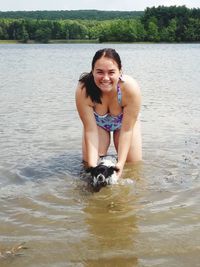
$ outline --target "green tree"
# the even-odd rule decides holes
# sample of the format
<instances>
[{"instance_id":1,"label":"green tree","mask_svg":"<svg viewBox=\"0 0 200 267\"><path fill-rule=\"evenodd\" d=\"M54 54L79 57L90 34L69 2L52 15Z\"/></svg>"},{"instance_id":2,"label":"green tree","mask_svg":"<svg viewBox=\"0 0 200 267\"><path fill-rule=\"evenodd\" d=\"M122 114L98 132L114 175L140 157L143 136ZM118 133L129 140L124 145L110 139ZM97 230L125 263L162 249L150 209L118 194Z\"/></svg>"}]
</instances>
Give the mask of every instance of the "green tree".
<instances>
[{"instance_id":1,"label":"green tree","mask_svg":"<svg viewBox=\"0 0 200 267\"><path fill-rule=\"evenodd\" d=\"M123 21L124 26L123 29L123 41L134 42L137 40L137 28L136 21L134 20L125 20L127 21Z\"/></svg>"},{"instance_id":2,"label":"green tree","mask_svg":"<svg viewBox=\"0 0 200 267\"><path fill-rule=\"evenodd\" d=\"M4 34L3 29L0 25L0 39L4 39Z\"/></svg>"},{"instance_id":3,"label":"green tree","mask_svg":"<svg viewBox=\"0 0 200 267\"><path fill-rule=\"evenodd\" d=\"M103 26L102 24L102 29L100 33L100 41L116 41L129 42L133 42L137 40L137 24L135 20L115 20L111 22L106 22L108 23Z\"/></svg>"},{"instance_id":4,"label":"green tree","mask_svg":"<svg viewBox=\"0 0 200 267\"><path fill-rule=\"evenodd\" d=\"M173 19L169 22L169 26L168 27L164 27L161 31L160 34L160 40L162 41L171 42L175 42L176 40L177 23L177 20L176 19Z\"/></svg>"},{"instance_id":5,"label":"green tree","mask_svg":"<svg viewBox=\"0 0 200 267\"><path fill-rule=\"evenodd\" d=\"M38 28L38 25L37 20L29 19L30 20L26 19L24 22L25 28L29 36L29 37L30 40L34 40L35 38L35 33Z\"/></svg>"},{"instance_id":6,"label":"green tree","mask_svg":"<svg viewBox=\"0 0 200 267\"><path fill-rule=\"evenodd\" d=\"M29 37L29 35L24 25L22 24L20 28L18 28L16 35L17 40L19 40L25 43L28 41Z\"/></svg>"},{"instance_id":7,"label":"green tree","mask_svg":"<svg viewBox=\"0 0 200 267\"><path fill-rule=\"evenodd\" d=\"M77 21L73 21L69 27L69 38L72 39L83 39L88 38L88 31L85 25L81 24L78 22Z\"/></svg>"},{"instance_id":8,"label":"green tree","mask_svg":"<svg viewBox=\"0 0 200 267\"><path fill-rule=\"evenodd\" d=\"M138 41L143 41L147 38L146 37L147 34L143 24L142 25L141 20L137 20L136 23L137 40Z\"/></svg>"},{"instance_id":9,"label":"green tree","mask_svg":"<svg viewBox=\"0 0 200 267\"><path fill-rule=\"evenodd\" d=\"M51 37L51 30L48 28L43 28L36 30L35 35L35 39L40 42L44 43L48 43Z\"/></svg>"},{"instance_id":10,"label":"green tree","mask_svg":"<svg viewBox=\"0 0 200 267\"><path fill-rule=\"evenodd\" d=\"M110 40L111 33L110 30L110 22L106 21L108 22L103 23L99 25L99 42L106 42Z\"/></svg>"},{"instance_id":11,"label":"green tree","mask_svg":"<svg viewBox=\"0 0 200 267\"><path fill-rule=\"evenodd\" d=\"M200 19L195 19L191 18L190 17L189 22L185 31L185 40L191 42L196 41L200 41Z\"/></svg>"},{"instance_id":12,"label":"green tree","mask_svg":"<svg viewBox=\"0 0 200 267\"><path fill-rule=\"evenodd\" d=\"M150 21L148 25L147 32L147 40L150 41L156 42L160 40L159 34L158 31L158 27L155 22L151 21Z\"/></svg>"},{"instance_id":13,"label":"green tree","mask_svg":"<svg viewBox=\"0 0 200 267\"><path fill-rule=\"evenodd\" d=\"M1 20L0 21L0 29L1 27L0 39L4 39L5 41L5 39L9 39L8 33L7 32L9 24L8 20L3 19Z\"/></svg>"},{"instance_id":14,"label":"green tree","mask_svg":"<svg viewBox=\"0 0 200 267\"><path fill-rule=\"evenodd\" d=\"M62 24L58 21L53 21L52 26L52 39L62 39Z\"/></svg>"}]
</instances>

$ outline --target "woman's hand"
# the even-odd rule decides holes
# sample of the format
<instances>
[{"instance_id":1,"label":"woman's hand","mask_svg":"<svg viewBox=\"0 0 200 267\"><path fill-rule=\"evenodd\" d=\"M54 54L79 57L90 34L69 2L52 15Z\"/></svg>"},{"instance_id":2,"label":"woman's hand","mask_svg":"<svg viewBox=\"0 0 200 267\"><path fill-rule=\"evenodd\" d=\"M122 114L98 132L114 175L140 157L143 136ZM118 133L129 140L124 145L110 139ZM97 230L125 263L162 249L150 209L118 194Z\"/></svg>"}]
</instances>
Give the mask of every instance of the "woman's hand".
<instances>
[{"instance_id":1,"label":"woman's hand","mask_svg":"<svg viewBox=\"0 0 200 267\"><path fill-rule=\"evenodd\" d=\"M115 166L117 170L117 174L118 178L120 178L122 174L123 170L123 165L118 162L117 163Z\"/></svg>"}]
</instances>

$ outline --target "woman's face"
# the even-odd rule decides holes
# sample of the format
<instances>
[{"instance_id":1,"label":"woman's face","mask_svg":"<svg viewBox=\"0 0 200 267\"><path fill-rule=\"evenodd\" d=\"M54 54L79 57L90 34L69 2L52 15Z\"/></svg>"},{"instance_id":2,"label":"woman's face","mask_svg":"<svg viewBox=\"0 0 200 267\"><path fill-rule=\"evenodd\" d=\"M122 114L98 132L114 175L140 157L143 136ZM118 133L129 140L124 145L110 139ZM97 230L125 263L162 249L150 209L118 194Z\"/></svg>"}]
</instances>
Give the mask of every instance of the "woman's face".
<instances>
[{"instance_id":1,"label":"woman's face","mask_svg":"<svg viewBox=\"0 0 200 267\"><path fill-rule=\"evenodd\" d=\"M114 91L117 87L117 84L119 80L121 73L121 72L119 69L118 65L114 60L103 56L104 57L102 57L96 61L93 71L92 71L95 83L99 87L102 92L109 92L114 89Z\"/></svg>"}]
</instances>

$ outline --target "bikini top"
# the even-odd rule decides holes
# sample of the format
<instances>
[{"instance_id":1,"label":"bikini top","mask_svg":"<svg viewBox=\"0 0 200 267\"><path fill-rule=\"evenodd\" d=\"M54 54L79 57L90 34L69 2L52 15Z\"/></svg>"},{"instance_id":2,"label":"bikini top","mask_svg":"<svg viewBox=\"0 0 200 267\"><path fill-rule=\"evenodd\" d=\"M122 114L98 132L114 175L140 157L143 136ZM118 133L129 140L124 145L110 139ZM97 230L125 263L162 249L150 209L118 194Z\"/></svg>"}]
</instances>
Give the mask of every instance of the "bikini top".
<instances>
[{"instance_id":1,"label":"bikini top","mask_svg":"<svg viewBox=\"0 0 200 267\"><path fill-rule=\"evenodd\" d=\"M118 114L120 115L115 116L110 114L111 113L107 113L104 115L100 115L94 111L94 115L96 120L97 125L110 132L111 131L119 130L121 127L122 123L123 113ZM119 105L122 106L122 94L121 89L119 85L117 85L117 96Z\"/></svg>"}]
</instances>

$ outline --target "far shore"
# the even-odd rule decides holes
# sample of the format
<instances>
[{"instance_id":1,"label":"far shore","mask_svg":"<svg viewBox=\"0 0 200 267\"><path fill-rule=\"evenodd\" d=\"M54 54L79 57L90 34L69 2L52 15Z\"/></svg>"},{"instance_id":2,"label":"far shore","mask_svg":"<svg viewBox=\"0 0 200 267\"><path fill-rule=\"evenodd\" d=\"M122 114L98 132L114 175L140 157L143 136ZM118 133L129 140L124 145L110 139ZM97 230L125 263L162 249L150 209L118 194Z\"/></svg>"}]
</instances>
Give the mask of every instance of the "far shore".
<instances>
[{"instance_id":1,"label":"far shore","mask_svg":"<svg viewBox=\"0 0 200 267\"><path fill-rule=\"evenodd\" d=\"M198 42L144 42L146 41L140 42L116 42L118 41L112 42L113 41L107 42L100 42L97 40L79 39L72 39L70 40L61 39L57 40L50 40L47 42L41 42L33 40L28 40L27 42L23 42L18 40L0 40L0 44L97 44L104 43L123 44L188 44L186 43L190 44L194 43L195 44L199 44L200 42L196 41Z\"/></svg>"},{"instance_id":2,"label":"far shore","mask_svg":"<svg viewBox=\"0 0 200 267\"><path fill-rule=\"evenodd\" d=\"M99 41L97 40L91 40L85 39L87 40L76 39L70 40L60 39L58 40L50 40L47 42L41 42L33 40L28 40L27 42L23 42L18 40L0 40L0 44L63 44L67 43L65 44L72 43L99 43Z\"/></svg>"}]
</instances>

